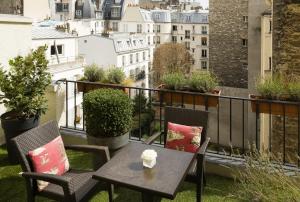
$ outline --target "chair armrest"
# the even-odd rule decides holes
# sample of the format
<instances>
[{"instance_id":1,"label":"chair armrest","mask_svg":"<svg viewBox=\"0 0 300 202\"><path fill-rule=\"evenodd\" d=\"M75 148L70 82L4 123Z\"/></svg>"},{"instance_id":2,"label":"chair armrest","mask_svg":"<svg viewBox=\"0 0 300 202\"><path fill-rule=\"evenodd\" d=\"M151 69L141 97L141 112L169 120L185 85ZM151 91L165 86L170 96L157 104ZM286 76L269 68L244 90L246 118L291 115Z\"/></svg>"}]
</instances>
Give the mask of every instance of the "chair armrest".
<instances>
[{"instance_id":1,"label":"chair armrest","mask_svg":"<svg viewBox=\"0 0 300 202\"><path fill-rule=\"evenodd\" d=\"M198 155L204 155L207 149L208 145L210 141L210 138L208 137L201 146L198 152Z\"/></svg>"},{"instance_id":2,"label":"chair armrest","mask_svg":"<svg viewBox=\"0 0 300 202\"><path fill-rule=\"evenodd\" d=\"M150 145L159 137L164 133L162 132L158 132L156 133L151 136L146 140L145 139L144 144L146 144Z\"/></svg>"},{"instance_id":3,"label":"chair armrest","mask_svg":"<svg viewBox=\"0 0 300 202\"><path fill-rule=\"evenodd\" d=\"M69 194L73 193L73 187L71 181L73 180L70 178L65 176L61 176L52 174L41 173L29 172L24 172L20 174L26 179L40 180L44 181L61 186L62 187L65 194Z\"/></svg>"},{"instance_id":4,"label":"chair armrest","mask_svg":"<svg viewBox=\"0 0 300 202\"><path fill-rule=\"evenodd\" d=\"M84 152L100 154L104 156L106 161L108 161L110 160L110 156L108 147L104 146L88 145L66 145L65 148L71 150Z\"/></svg>"}]
</instances>

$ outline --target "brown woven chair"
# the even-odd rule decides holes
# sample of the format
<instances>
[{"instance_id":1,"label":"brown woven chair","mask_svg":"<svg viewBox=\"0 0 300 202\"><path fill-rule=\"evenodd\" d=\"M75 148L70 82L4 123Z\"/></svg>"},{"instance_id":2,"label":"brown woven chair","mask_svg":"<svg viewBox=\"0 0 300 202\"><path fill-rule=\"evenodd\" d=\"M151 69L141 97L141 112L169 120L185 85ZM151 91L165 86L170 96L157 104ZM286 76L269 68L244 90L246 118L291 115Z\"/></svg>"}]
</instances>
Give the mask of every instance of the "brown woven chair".
<instances>
[{"instance_id":1,"label":"brown woven chair","mask_svg":"<svg viewBox=\"0 0 300 202\"><path fill-rule=\"evenodd\" d=\"M18 152L21 166L23 171L22 176L26 179L27 197L28 202L35 201L35 196L38 195L59 201L86 201L96 189L96 185L100 182L92 179L93 171L76 170L70 169L68 172L61 176L34 172L31 161L28 156L28 152L44 145L60 135L56 121L52 121L30 130L17 137L12 140ZM95 154L106 161L110 159L108 148L100 146L78 145L73 145L71 146L66 146L67 149L85 152L90 152ZM36 180L41 180L49 182L49 184L43 191L38 191ZM109 200L112 201L112 187L108 184Z\"/></svg>"},{"instance_id":2,"label":"brown woven chair","mask_svg":"<svg viewBox=\"0 0 300 202\"><path fill-rule=\"evenodd\" d=\"M169 107L165 107L164 127L164 131L155 134L145 141L146 144L151 144L158 138L162 135L164 139L164 143L166 143L167 133L167 128L168 122L171 122L184 125L193 126L202 126L203 130L201 136L201 146L196 159L193 163L190 169L186 178L186 181L194 183L197 185L197 190L196 194L197 202L200 202L202 199L203 181L205 185L204 167L205 159L205 154L210 138L207 138L206 134L208 122L208 111L202 111L189 109Z\"/></svg>"}]
</instances>

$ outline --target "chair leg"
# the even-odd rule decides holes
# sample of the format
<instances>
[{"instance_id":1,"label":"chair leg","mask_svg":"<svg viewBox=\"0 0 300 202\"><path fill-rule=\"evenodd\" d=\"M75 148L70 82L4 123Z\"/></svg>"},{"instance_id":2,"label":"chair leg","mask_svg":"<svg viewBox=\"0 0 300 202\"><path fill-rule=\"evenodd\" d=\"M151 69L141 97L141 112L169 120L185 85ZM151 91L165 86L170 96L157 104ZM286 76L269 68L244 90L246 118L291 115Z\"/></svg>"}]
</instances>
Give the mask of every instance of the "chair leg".
<instances>
[{"instance_id":1,"label":"chair leg","mask_svg":"<svg viewBox=\"0 0 300 202\"><path fill-rule=\"evenodd\" d=\"M204 189L204 183L203 185L204 179L204 173L202 169L202 172L199 177L196 188L196 200L197 202L201 202L202 200L202 196Z\"/></svg>"},{"instance_id":2,"label":"chair leg","mask_svg":"<svg viewBox=\"0 0 300 202\"><path fill-rule=\"evenodd\" d=\"M108 184L108 190L109 198L109 202L113 202L114 188L115 187L111 184Z\"/></svg>"},{"instance_id":3,"label":"chair leg","mask_svg":"<svg viewBox=\"0 0 300 202\"><path fill-rule=\"evenodd\" d=\"M27 202L35 202L35 196L31 194L27 194Z\"/></svg>"}]
</instances>

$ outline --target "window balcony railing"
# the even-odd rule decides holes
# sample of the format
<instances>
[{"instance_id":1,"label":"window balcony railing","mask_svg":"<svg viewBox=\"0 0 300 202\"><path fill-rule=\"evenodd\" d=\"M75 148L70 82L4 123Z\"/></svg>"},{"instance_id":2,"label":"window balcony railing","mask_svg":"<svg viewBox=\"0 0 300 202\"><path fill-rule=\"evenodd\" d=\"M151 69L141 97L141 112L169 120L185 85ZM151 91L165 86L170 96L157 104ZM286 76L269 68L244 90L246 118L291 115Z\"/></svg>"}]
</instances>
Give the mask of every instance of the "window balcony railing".
<instances>
[{"instance_id":1,"label":"window balcony railing","mask_svg":"<svg viewBox=\"0 0 300 202\"><path fill-rule=\"evenodd\" d=\"M141 109L138 113L133 116L134 124L130 133L131 140L141 141L156 132L163 130L164 122L164 107L170 106L194 109L195 110L205 110L209 112L209 124L207 134L211 139L208 152L226 156L242 157L254 146L259 150L263 149L270 152L286 166L293 166L300 167L300 161L298 157L300 153L300 103L284 101L258 100L251 98L247 98L226 96L183 91L177 91L147 88L131 87L125 87L129 97L135 100L143 100L134 98L143 94L147 98L148 106L154 115L150 121L144 122L142 117L146 116L145 111L150 111ZM82 103L82 92L78 92L77 87L77 83L83 83L94 84L90 82L62 80L58 82L62 89L65 89L65 105L66 113L62 116L65 116L65 123L61 125L61 130L68 130L85 132L85 128L84 113L80 107ZM272 115L275 106L280 107L282 114ZM101 87L113 87L112 84L96 84ZM156 144L163 144L163 138L157 139ZM211 100L214 100L214 105L211 104Z\"/></svg>"}]
</instances>

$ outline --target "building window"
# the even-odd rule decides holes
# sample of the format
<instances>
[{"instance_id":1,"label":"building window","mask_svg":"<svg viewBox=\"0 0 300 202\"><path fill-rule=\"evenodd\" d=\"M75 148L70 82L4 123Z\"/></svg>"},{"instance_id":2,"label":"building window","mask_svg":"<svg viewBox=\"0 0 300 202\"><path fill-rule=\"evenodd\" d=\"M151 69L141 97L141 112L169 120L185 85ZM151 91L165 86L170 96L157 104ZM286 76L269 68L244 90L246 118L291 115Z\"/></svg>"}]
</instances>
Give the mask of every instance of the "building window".
<instances>
[{"instance_id":1,"label":"building window","mask_svg":"<svg viewBox=\"0 0 300 202\"><path fill-rule=\"evenodd\" d=\"M112 29L112 30L118 32L118 22L112 22L112 26L113 24Z\"/></svg>"},{"instance_id":2,"label":"building window","mask_svg":"<svg viewBox=\"0 0 300 202\"><path fill-rule=\"evenodd\" d=\"M207 50L205 49L203 49L201 53L203 53L200 55L204 58L207 58Z\"/></svg>"},{"instance_id":3,"label":"building window","mask_svg":"<svg viewBox=\"0 0 300 202\"><path fill-rule=\"evenodd\" d=\"M201 40L202 47L203 46L207 46L207 38L206 37L202 37Z\"/></svg>"},{"instance_id":4,"label":"building window","mask_svg":"<svg viewBox=\"0 0 300 202\"><path fill-rule=\"evenodd\" d=\"M202 26L202 34L207 34L208 33L207 30L207 26Z\"/></svg>"},{"instance_id":5,"label":"building window","mask_svg":"<svg viewBox=\"0 0 300 202\"><path fill-rule=\"evenodd\" d=\"M177 31L177 26L175 25L172 26L172 31Z\"/></svg>"},{"instance_id":6,"label":"building window","mask_svg":"<svg viewBox=\"0 0 300 202\"><path fill-rule=\"evenodd\" d=\"M192 52L194 53L195 52L195 48L192 48Z\"/></svg>"},{"instance_id":7,"label":"building window","mask_svg":"<svg viewBox=\"0 0 300 202\"><path fill-rule=\"evenodd\" d=\"M177 43L177 36L172 36L172 41L173 43Z\"/></svg>"},{"instance_id":8,"label":"building window","mask_svg":"<svg viewBox=\"0 0 300 202\"><path fill-rule=\"evenodd\" d=\"M185 42L185 46L187 50L190 50L190 42Z\"/></svg>"},{"instance_id":9,"label":"building window","mask_svg":"<svg viewBox=\"0 0 300 202\"><path fill-rule=\"evenodd\" d=\"M155 17L158 21L160 18L160 14L155 14Z\"/></svg>"},{"instance_id":10,"label":"building window","mask_svg":"<svg viewBox=\"0 0 300 202\"><path fill-rule=\"evenodd\" d=\"M138 64L139 60L139 53L136 53L136 61Z\"/></svg>"},{"instance_id":11,"label":"building window","mask_svg":"<svg viewBox=\"0 0 300 202\"><path fill-rule=\"evenodd\" d=\"M63 53L63 45L58 45L56 46L57 50L57 53L58 55L62 55ZM51 48L51 55L56 55L56 50L54 45L52 45Z\"/></svg>"},{"instance_id":12,"label":"building window","mask_svg":"<svg viewBox=\"0 0 300 202\"><path fill-rule=\"evenodd\" d=\"M116 17L114 18L120 17L120 12L119 8L112 8L111 11L111 17Z\"/></svg>"},{"instance_id":13,"label":"building window","mask_svg":"<svg viewBox=\"0 0 300 202\"><path fill-rule=\"evenodd\" d=\"M193 35L192 40L195 41L195 37Z\"/></svg>"},{"instance_id":14,"label":"building window","mask_svg":"<svg viewBox=\"0 0 300 202\"><path fill-rule=\"evenodd\" d=\"M190 39L190 31L189 30L185 30L185 39Z\"/></svg>"},{"instance_id":15,"label":"building window","mask_svg":"<svg viewBox=\"0 0 300 202\"><path fill-rule=\"evenodd\" d=\"M201 68L203 69L207 69L207 61L201 61Z\"/></svg>"},{"instance_id":16,"label":"building window","mask_svg":"<svg viewBox=\"0 0 300 202\"><path fill-rule=\"evenodd\" d=\"M151 25L147 24L147 28L148 34L150 31L150 26Z\"/></svg>"},{"instance_id":17,"label":"building window","mask_svg":"<svg viewBox=\"0 0 300 202\"><path fill-rule=\"evenodd\" d=\"M248 16L243 16L243 21L244 23L248 23Z\"/></svg>"},{"instance_id":18,"label":"building window","mask_svg":"<svg viewBox=\"0 0 300 202\"><path fill-rule=\"evenodd\" d=\"M181 30L183 30L183 26L181 24Z\"/></svg>"},{"instance_id":19,"label":"building window","mask_svg":"<svg viewBox=\"0 0 300 202\"><path fill-rule=\"evenodd\" d=\"M273 32L272 31L272 20L270 20L269 23L269 33Z\"/></svg>"},{"instance_id":20,"label":"building window","mask_svg":"<svg viewBox=\"0 0 300 202\"><path fill-rule=\"evenodd\" d=\"M248 45L248 40L246 39L242 39L242 45L245 47L249 46Z\"/></svg>"},{"instance_id":21,"label":"building window","mask_svg":"<svg viewBox=\"0 0 300 202\"><path fill-rule=\"evenodd\" d=\"M122 66L124 67L126 63L126 59L125 56L122 56Z\"/></svg>"},{"instance_id":22,"label":"building window","mask_svg":"<svg viewBox=\"0 0 300 202\"><path fill-rule=\"evenodd\" d=\"M143 60L146 60L146 55L144 51L143 54Z\"/></svg>"},{"instance_id":23,"label":"building window","mask_svg":"<svg viewBox=\"0 0 300 202\"><path fill-rule=\"evenodd\" d=\"M130 70L130 78L133 79L135 78L134 70Z\"/></svg>"},{"instance_id":24,"label":"building window","mask_svg":"<svg viewBox=\"0 0 300 202\"><path fill-rule=\"evenodd\" d=\"M149 35L148 37L148 45L150 45L151 44L150 37Z\"/></svg>"},{"instance_id":25,"label":"building window","mask_svg":"<svg viewBox=\"0 0 300 202\"><path fill-rule=\"evenodd\" d=\"M76 9L75 14L77 17L81 17L82 15L82 11L81 10L77 10Z\"/></svg>"},{"instance_id":26,"label":"building window","mask_svg":"<svg viewBox=\"0 0 300 202\"><path fill-rule=\"evenodd\" d=\"M182 42L183 38L181 35L181 40Z\"/></svg>"},{"instance_id":27,"label":"building window","mask_svg":"<svg viewBox=\"0 0 300 202\"><path fill-rule=\"evenodd\" d=\"M156 29L157 33L160 33L160 25L156 25Z\"/></svg>"},{"instance_id":28,"label":"building window","mask_svg":"<svg viewBox=\"0 0 300 202\"><path fill-rule=\"evenodd\" d=\"M269 57L269 70L272 70L272 57Z\"/></svg>"},{"instance_id":29,"label":"building window","mask_svg":"<svg viewBox=\"0 0 300 202\"><path fill-rule=\"evenodd\" d=\"M157 36L156 39L156 43L159 44L160 44L160 36Z\"/></svg>"},{"instance_id":30,"label":"building window","mask_svg":"<svg viewBox=\"0 0 300 202\"><path fill-rule=\"evenodd\" d=\"M141 24L137 24L137 33L142 33L142 25Z\"/></svg>"},{"instance_id":31,"label":"building window","mask_svg":"<svg viewBox=\"0 0 300 202\"><path fill-rule=\"evenodd\" d=\"M130 64L134 63L133 62L133 56L134 55L130 54Z\"/></svg>"}]
</instances>

